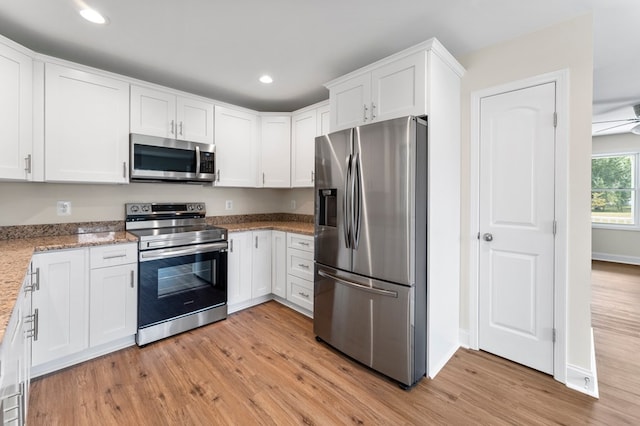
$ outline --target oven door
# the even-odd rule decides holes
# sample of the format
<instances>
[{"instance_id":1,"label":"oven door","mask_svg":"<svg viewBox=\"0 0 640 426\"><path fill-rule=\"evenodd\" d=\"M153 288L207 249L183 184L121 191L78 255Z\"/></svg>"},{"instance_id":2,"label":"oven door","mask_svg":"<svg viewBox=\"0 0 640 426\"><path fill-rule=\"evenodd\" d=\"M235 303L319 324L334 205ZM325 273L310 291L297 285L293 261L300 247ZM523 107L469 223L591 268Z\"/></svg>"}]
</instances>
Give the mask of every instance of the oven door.
<instances>
[{"instance_id":1,"label":"oven door","mask_svg":"<svg viewBox=\"0 0 640 426\"><path fill-rule=\"evenodd\" d=\"M139 273L138 328L144 328L174 318L201 310L227 304L227 241L217 243L203 244L167 249L140 251Z\"/></svg>"}]
</instances>

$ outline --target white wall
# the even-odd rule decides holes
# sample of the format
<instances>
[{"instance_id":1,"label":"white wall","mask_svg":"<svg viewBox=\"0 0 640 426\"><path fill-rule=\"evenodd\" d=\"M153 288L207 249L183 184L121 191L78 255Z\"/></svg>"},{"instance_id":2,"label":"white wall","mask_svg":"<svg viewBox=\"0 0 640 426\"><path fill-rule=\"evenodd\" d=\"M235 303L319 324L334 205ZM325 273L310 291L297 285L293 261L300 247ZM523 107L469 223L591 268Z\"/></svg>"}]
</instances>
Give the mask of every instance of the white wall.
<instances>
[{"instance_id":1,"label":"white wall","mask_svg":"<svg viewBox=\"0 0 640 426\"><path fill-rule=\"evenodd\" d=\"M567 277L568 282L567 331L568 350L567 363L589 370L591 366L590 268L591 248L590 197L591 118L593 66L592 16L586 15L504 43L490 47L458 59L467 70L462 80L462 170L470 171L470 99L472 92L558 70L569 69L570 101L570 117L558 117L569 120L570 139L568 150L570 158L568 168L569 194L567 194L569 203L568 222L569 231ZM468 174L462 178L462 242L461 265L461 326L463 331L469 327L469 272L470 243L475 236L475 230L470 230L470 180Z\"/></svg>"},{"instance_id":2,"label":"white wall","mask_svg":"<svg viewBox=\"0 0 640 426\"><path fill-rule=\"evenodd\" d=\"M292 189L213 188L200 185L145 183L134 183L126 185L106 185L27 183L0 182L0 226L97 221L124 220L124 203L135 202L202 201L206 202L208 216L233 215L259 213L286 213L313 214L313 188ZM60 201L72 201L71 216L56 216L56 202ZM233 210L225 210L225 200L233 200ZM292 208L291 200L296 200L296 209Z\"/></svg>"},{"instance_id":3,"label":"white wall","mask_svg":"<svg viewBox=\"0 0 640 426\"><path fill-rule=\"evenodd\" d=\"M616 230L597 228L593 228L592 233L592 252L596 258L603 258L634 263L640 263L640 231L634 230ZM599 136L593 138L592 142L593 154L624 153L629 153L640 152L640 135L626 133L624 134Z\"/></svg>"}]
</instances>

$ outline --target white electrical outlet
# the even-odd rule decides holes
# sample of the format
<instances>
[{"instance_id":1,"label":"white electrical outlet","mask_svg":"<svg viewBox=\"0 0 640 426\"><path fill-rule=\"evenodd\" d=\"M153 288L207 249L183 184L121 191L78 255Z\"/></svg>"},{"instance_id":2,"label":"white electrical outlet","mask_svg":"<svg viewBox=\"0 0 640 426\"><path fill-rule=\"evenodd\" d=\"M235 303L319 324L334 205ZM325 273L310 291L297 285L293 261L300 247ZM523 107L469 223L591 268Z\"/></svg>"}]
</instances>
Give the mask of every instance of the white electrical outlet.
<instances>
[{"instance_id":1,"label":"white electrical outlet","mask_svg":"<svg viewBox=\"0 0 640 426\"><path fill-rule=\"evenodd\" d=\"M57 204L57 215L60 216L66 216L71 215L71 202L69 201L58 201Z\"/></svg>"},{"instance_id":2,"label":"white electrical outlet","mask_svg":"<svg viewBox=\"0 0 640 426\"><path fill-rule=\"evenodd\" d=\"M296 200L291 200L291 209L294 210L296 209Z\"/></svg>"},{"instance_id":3,"label":"white electrical outlet","mask_svg":"<svg viewBox=\"0 0 640 426\"><path fill-rule=\"evenodd\" d=\"M233 208L233 201L231 200L226 200L225 205L225 210L232 210Z\"/></svg>"}]
</instances>

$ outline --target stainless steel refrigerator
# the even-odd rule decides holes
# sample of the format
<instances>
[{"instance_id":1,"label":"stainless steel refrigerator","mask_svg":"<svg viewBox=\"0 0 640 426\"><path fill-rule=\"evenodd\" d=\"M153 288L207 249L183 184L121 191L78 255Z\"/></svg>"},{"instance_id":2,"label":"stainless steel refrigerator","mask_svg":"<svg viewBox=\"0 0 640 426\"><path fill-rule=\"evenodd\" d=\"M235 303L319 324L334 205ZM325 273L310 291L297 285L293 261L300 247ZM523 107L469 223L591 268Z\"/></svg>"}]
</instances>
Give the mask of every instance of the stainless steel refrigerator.
<instances>
[{"instance_id":1,"label":"stainless steel refrigerator","mask_svg":"<svg viewBox=\"0 0 640 426\"><path fill-rule=\"evenodd\" d=\"M315 138L315 258L314 291L314 332L318 338L351 357L408 387L420 380L426 373L427 315L427 120L415 117L404 117L336 132Z\"/></svg>"}]
</instances>

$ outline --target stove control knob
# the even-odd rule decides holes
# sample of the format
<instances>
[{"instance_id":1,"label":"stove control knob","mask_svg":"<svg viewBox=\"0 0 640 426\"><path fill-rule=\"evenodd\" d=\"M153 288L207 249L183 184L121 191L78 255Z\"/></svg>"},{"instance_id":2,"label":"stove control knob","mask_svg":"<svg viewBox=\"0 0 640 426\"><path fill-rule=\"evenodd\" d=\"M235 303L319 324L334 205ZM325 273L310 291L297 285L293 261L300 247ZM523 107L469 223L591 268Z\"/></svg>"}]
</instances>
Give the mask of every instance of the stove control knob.
<instances>
[{"instance_id":1,"label":"stove control knob","mask_svg":"<svg viewBox=\"0 0 640 426\"><path fill-rule=\"evenodd\" d=\"M151 211L150 210L150 207L147 205L143 205L142 207L142 211L147 212Z\"/></svg>"},{"instance_id":2,"label":"stove control knob","mask_svg":"<svg viewBox=\"0 0 640 426\"><path fill-rule=\"evenodd\" d=\"M194 209L194 205L190 204L188 206L188 210L191 211L195 210Z\"/></svg>"},{"instance_id":3,"label":"stove control knob","mask_svg":"<svg viewBox=\"0 0 640 426\"><path fill-rule=\"evenodd\" d=\"M139 211L139 206L135 205L134 205L130 207L131 212L136 213Z\"/></svg>"},{"instance_id":4,"label":"stove control knob","mask_svg":"<svg viewBox=\"0 0 640 426\"><path fill-rule=\"evenodd\" d=\"M202 204L198 204L197 206L197 210L200 211L203 209L203 205Z\"/></svg>"}]
</instances>

